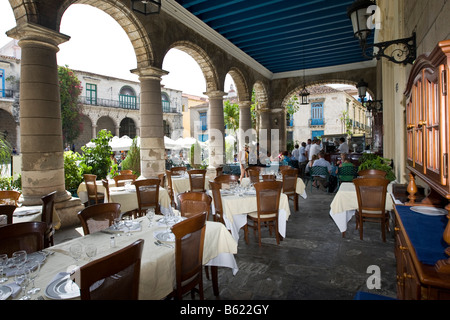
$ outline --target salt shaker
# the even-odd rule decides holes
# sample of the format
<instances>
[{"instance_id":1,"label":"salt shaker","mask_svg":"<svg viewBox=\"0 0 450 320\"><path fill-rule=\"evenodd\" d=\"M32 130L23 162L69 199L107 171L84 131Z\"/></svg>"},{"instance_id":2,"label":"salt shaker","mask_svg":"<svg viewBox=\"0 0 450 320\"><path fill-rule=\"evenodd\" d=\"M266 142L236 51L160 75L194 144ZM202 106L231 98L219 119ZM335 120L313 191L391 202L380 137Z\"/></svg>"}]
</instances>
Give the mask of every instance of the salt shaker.
<instances>
[{"instance_id":1,"label":"salt shaker","mask_svg":"<svg viewBox=\"0 0 450 320\"><path fill-rule=\"evenodd\" d=\"M116 247L115 238L116 237L112 236L110 238L110 246L111 248L115 248Z\"/></svg>"}]
</instances>

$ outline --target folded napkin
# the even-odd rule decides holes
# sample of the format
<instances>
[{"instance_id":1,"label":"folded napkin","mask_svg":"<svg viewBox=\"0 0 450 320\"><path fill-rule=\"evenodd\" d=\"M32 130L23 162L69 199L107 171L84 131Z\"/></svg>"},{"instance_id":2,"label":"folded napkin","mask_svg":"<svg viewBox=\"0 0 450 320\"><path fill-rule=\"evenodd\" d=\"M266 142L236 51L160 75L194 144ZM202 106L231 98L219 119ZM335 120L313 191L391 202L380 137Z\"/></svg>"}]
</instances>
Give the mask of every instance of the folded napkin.
<instances>
[{"instance_id":1,"label":"folded napkin","mask_svg":"<svg viewBox=\"0 0 450 320\"><path fill-rule=\"evenodd\" d=\"M11 297L14 298L20 293L21 289L21 288L17 283L14 282L6 284L3 285L12 289Z\"/></svg>"}]
</instances>

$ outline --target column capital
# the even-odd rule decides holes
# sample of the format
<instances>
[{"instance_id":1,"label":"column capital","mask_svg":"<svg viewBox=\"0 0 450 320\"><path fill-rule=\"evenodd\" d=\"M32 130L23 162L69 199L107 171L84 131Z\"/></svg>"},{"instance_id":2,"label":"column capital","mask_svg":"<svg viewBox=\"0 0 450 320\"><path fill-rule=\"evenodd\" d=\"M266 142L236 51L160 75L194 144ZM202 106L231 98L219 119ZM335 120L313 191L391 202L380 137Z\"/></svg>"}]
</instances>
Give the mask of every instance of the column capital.
<instances>
[{"instance_id":1,"label":"column capital","mask_svg":"<svg viewBox=\"0 0 450 320\"><path fill-rule=\"evenodd\" d=\"M209 99L223 99L223 98L227 93L224 92L219 90L216 90L212 91L208 91L203 93L208 96Z\"/></svg>"},{"instance_id":2,"label":"column capital","mask_svg":"<svg viewBox=\"0 0 450 320\"><path fill-rule=\"evenodd\" d=\"M148 67L143 67L131 70L131 72L139 76L139 78L144 79L150 79L162 81L162 76L168 75L170 73L167 71L151 66L146 66Z\"/></svg>"},{"instance_id":3,"label":"column capital","mask_svg":"<svg viewBox=\"0 0 450 320\"><path fill-rule=\"evenodd\" d=\"M6 36L19 40L19 47L26 43L32 42L38 42L52 46L57 50L59 50L58 46L63 43L69 40L71 36L68 36L48 28L32 23L28 22L19 25L12 29L6 32Z\"/></svg>"},{"instance_id":4,"label":"column capital","mask_svg":"<svg viewBox=\"0 0 450 320\"><path fill-rule=\"evenodd\" d=\"M240 109L246 108L250 108L252 103L251 101L239 101L239 103L238 104Z\"/></svg>"}]
</instances>

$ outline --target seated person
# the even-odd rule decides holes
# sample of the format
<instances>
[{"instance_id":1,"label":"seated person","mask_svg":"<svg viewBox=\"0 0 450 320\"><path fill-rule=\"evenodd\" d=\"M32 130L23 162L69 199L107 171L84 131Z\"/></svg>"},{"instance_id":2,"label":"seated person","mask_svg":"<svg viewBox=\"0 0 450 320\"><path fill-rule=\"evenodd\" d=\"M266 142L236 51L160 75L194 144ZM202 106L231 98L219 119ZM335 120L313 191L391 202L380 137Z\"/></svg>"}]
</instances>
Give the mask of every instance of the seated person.
<instances>
[{"instance_id":1,"label":"seated person","mask_svg":"<svg viewBox=\"0 0 450 320\"><path fill-rule=\"evenodd\" d=\"M313 165L316 160L318 160L318 155L313 155L311 159L307 164L305 168L305 173L309 173L310 169Z\"/></svg>"},{"instance_id":2,"label":"seated person","mask_svg":"<svg viewBox=\"0 0 450 320\"><path fill-rule=\"evenodd\" d=\"M326 167L328 171L329 174L331 174L332 168L331 163L326 160L325 159L325 153L322 149L322 151L320 151L318 155L318 159L313 163L313 167L319 166L322 167ZM327 191L327 189L329 182L327 181L327 177L323 175L319 176L314 176L314 179L316 183L315 186L316 187L323 191Z\"/></svg>"},{"instance_id":3,"label":"seated person","mask_svg":"<svg viewBox=\"0 0 450 320\"><path fill-rule=\"evenodd\" d=\"M339 167L354 167L353 163L347 158L347 154L346 153L342 153L341 156L341 160L339 166L336 170L336 174L338 174ZM349 182L351 182L354 178L354 176L352 175L342 175L339 177L340 181Z\"/></svg>"},{"instance_id":4,"label":"seated person","mask_svg":"<svg viewBox=\"0 0 450 320\"><path fill-rule=\"evenodd\" d=\"M282 154L282 160L280 164L281 165L291 165L291 157L290 159L288 151L284 151Z\"/></svg>"}]
</instances>

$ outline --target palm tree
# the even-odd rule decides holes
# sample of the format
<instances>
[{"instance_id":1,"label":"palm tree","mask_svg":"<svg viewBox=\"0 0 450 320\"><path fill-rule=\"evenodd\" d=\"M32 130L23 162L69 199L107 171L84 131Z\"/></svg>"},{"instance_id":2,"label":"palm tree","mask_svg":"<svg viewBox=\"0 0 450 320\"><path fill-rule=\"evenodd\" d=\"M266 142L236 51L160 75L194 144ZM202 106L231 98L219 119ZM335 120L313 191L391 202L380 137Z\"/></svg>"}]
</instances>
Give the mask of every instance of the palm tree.
<instances>
[{"instance_id":1,"label":"palm tree","mask_svg":"<svg viewBox=\"0 0 450 320\"><path fill-rule=\"evenodd\" d=\"M224 102L224 123L227 129L234 132L239 128L239 108L238 104L233 104L228 100Z\"/></svg>"},{"instance_id":2,"label":"palm tree","mask_svg":"<svg viewBox=\"0 0 450 320\"><path fill-rule=\"evenodd\" d=\"M11 154L12 150L11 146L7 140L0 136L0 169L9 162L11 158Z\"/></svg>"}]
</instances>

